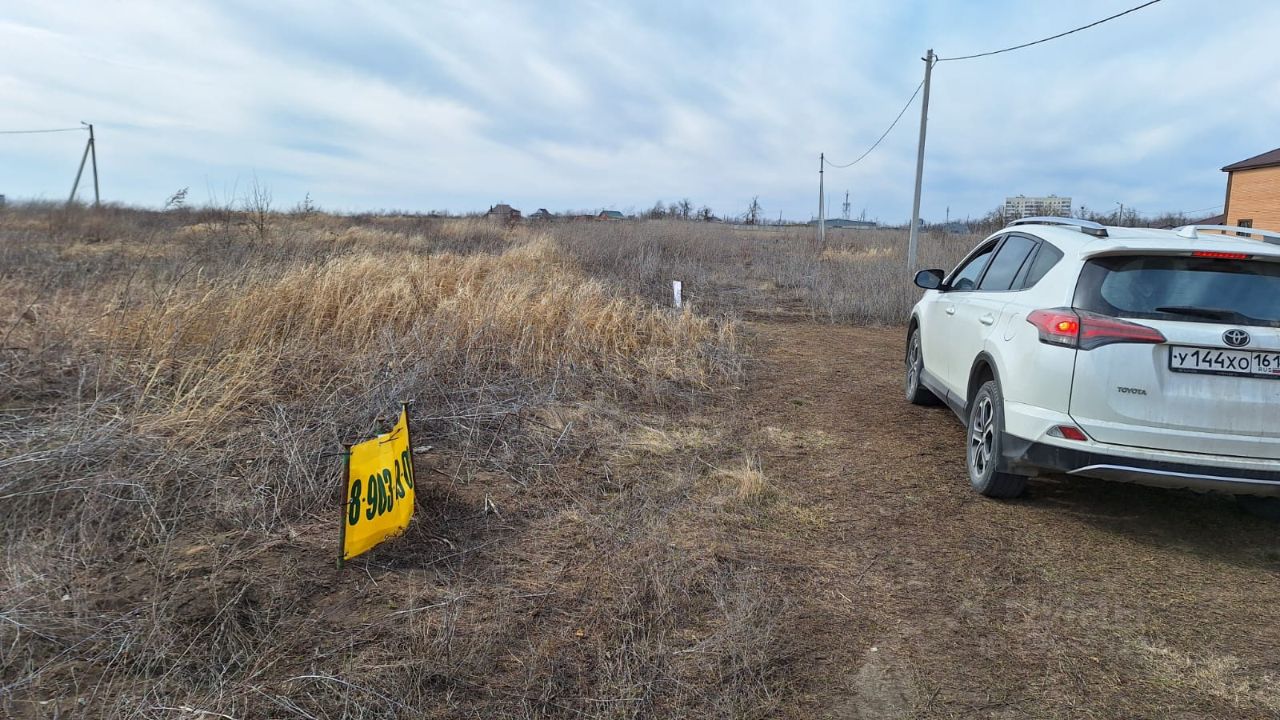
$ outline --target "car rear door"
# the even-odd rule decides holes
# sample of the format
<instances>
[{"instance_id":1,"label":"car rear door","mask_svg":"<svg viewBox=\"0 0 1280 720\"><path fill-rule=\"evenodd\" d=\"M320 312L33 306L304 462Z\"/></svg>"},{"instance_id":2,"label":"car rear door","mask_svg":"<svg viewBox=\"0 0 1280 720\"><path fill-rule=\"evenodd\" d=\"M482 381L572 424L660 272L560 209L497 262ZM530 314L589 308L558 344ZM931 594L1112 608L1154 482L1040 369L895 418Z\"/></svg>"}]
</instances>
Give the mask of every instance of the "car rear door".
<instances>
[{"instance_id":1,"label":"car rear door","mask_svg":"<svg viewBox=\"0 0 1280 720\"><path fill-rule=\"evenodd\" d=\"M1221 253L1201 257L1186 253L1179 255L1119 255L1094 258L1085 263L1077 289L1075 306L1082 310L1135 323L1160 331L1166 341L1158 344L1117 342L1078 352L1069 413L1084 431L1100 442L1175 451L1280 459L1280 260Z\"/></svg>"}]
</instances>

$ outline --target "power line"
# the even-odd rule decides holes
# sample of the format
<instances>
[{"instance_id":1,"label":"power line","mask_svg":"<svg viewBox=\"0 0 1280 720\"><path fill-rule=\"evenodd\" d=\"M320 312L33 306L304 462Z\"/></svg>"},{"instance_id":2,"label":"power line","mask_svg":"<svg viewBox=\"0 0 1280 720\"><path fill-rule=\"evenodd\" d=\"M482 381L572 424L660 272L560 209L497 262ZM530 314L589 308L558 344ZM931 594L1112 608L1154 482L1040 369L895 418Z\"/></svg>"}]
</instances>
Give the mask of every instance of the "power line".
<instances>
[{"instance_id":1,"label":"power line","mask_svg":"<svg viewBox=\"0 0 1280 720\"><path fill-rule=\"evenodd\" d=\"M938 58L937 62L965 60L994 55L1025 48L1053 40L1084 30L1094 27L1158 3L1162 0L1151 0L1140 5L1091 23L1045 38L1002 49L958 57Z\"/></svg>"},{"instance_id":2,"label":"power line","mask_svg":"<svg viewBox=\"0 0 1280 720\"><path fill-rule=\"evenodd\" d=\"M883 141L896 125L916 98L924 84L923 81L917 87L907 102L894 120L881 136L876 140L874 144L855 160L847 164L836 164L824 160L828 166L838 169L842 169L850 167L858 163L868 155Z\"/></svg>"},{"instance_id":3,"label":"power line","mask_svg":"<svg viewBox=\"0 0 1280 720\"><path fill-rule=\"evenodd\" d=\"M1213 206L1194 210L1190 210L1178 211L1177 215L1178 214L1187 215L1221 209L1225 206L1221 204Z\"/></svg>"},{"instance_id":4,"label":"power line","mask_svg":"<svg viewBox=\"0 0 1280 720\"><path fill-rule=\"evenodd\" d=\"M78 127L76 128L39 129L29 130L0 130L0 134L26 134L51 133L77 131L83 131L87 129L84 127Z\"/></svg>"}]
</instances>

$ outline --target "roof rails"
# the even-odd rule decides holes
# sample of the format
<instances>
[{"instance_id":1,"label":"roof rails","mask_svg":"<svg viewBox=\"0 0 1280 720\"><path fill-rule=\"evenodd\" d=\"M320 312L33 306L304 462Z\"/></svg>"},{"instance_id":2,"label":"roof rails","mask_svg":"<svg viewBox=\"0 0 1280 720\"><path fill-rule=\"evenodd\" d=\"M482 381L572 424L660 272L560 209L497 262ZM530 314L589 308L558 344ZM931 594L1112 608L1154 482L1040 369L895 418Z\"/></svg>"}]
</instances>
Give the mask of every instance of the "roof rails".
<instances>
[{"instance_id":1,"label":"roof rails","mask_svg":"<svg viewBox=\"0 0 1280 720\"><path fill-rule=\"evenodd\" d=\"M1232 233L1237 236L1253 236L1249 238L1266 243L1280 245L1280 232L1255 229L1247 227L1219 225L1187 225L1173 229L1182 238L1194 239L1204 237L1223 237L1218 234L1201 235L1198 231L1203 230L1218 231L1223 234Z\"/></svg>"},{"instance_id":2,"label":"roof rails","mask_svg":"<svg viewBox=\"0 0 1280 720\"><path fill-rule=\"evenodd\" d=\"M1030 224L1053 225L1070 227L1078 230L1083 233L1101 238L1108 236L1106 227L1098 223L1092 221L1074 218L1051 216L1039 216L1022 218L1009 222L1010 226Z\"/></svg>"}]
</instances>

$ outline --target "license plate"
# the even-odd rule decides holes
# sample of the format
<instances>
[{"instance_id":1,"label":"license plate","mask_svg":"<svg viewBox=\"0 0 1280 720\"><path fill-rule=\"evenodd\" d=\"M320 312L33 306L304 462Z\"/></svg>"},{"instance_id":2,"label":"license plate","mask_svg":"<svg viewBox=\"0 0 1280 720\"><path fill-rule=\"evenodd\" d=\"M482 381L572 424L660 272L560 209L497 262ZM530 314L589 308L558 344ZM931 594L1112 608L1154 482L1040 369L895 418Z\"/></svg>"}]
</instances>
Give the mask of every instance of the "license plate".
<instances>
[{"instance_id":1,"label":"license plate","mask_svg":"<svg viewBox=\"0 0 1280 720\"><path fill-rule=\"evenodd\" d=\"M1178 346L1170 346L1169 363L1170 370L1178 372L1257 377L1280 379L1280 352L1237 350L1213 348Z\"/></svg>"}]
</instances>

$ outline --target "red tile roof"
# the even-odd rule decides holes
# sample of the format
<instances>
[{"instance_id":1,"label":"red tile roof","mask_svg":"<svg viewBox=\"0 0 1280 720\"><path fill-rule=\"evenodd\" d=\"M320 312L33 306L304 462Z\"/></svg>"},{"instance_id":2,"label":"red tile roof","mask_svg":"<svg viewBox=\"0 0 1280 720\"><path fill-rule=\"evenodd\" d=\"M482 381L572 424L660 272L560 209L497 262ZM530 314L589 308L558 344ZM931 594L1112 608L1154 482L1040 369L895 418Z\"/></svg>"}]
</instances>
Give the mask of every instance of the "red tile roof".
<instances>
[{"instance_id":1,"label":"red tile roof","mask_svg":"<svg viewBox=\"0 0 1280 720\"><path fill-rule=\"evenodd\" d=\"M1274 166L1280 165L1280 148L1225 166L1221 169L1226 172Z\"/></svg>"}]
</instances>

